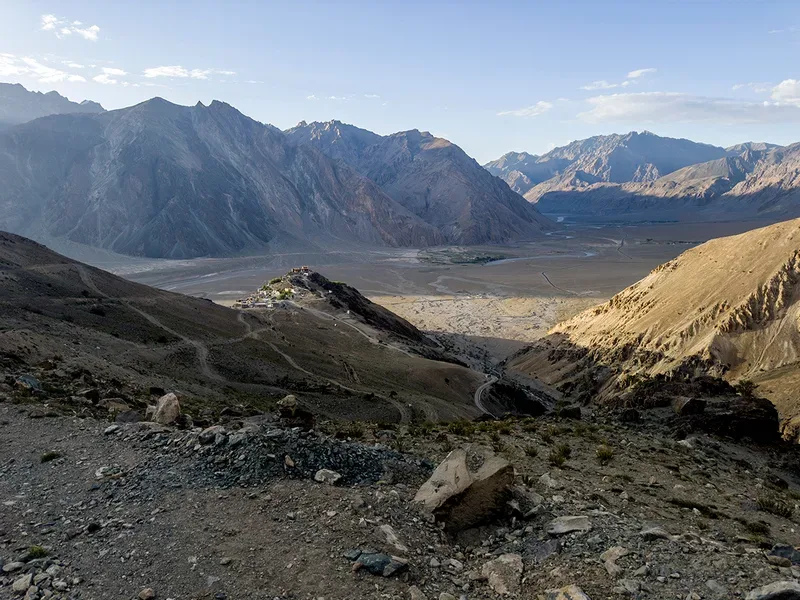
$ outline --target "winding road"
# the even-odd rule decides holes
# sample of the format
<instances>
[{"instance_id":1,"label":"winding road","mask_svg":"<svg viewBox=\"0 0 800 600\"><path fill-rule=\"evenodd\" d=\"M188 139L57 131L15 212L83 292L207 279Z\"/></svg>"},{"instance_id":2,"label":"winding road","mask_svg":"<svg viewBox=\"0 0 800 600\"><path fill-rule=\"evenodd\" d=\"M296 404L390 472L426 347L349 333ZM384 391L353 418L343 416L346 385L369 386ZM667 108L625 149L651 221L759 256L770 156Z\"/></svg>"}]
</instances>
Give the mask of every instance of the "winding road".
<instances>
[{"instance_id":1,"label":"winding road","mask_svg":"<svg viewBox=\"0 0 800 600\"><path fill-rule=\"evenodd\" d=\"M498 381L498 378L492 375L486 374L488 378L486 382L479 387L474 394L474 402L476 407L484 414L494 417L494 415L488 410L484 407L482 400L482 395L485 390Z\"/></svg>"}]
</instances>

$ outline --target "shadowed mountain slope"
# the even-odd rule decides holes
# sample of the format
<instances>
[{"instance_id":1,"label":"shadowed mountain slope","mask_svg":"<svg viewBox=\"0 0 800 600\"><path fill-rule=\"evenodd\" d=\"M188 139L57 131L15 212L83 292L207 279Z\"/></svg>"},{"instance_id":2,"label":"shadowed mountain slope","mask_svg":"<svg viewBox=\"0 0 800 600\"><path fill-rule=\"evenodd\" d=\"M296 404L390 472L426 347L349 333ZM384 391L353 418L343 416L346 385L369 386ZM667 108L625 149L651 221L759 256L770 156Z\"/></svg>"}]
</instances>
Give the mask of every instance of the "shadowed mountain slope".
<instances>
[{"instance_id":1,"label":"shadowed mountain slope","mask_svg":"<svg viewBox=\"0 0 800 600\"><path fill-rule=\"evenodd\" d=\"M299 146L313 146L329 156L345 162L376 183L392 198L426 222L438 228L448 243L475 244L536 237L544 230L550 230L555 226L503 183L483 169L459 147L449 141L418 130L413 130L382 136L336 121L302 123L286 132L290 140Z\"/></svg>"},{"instance_id":2,"label":"shadowed mountain slope","mask_svg":"<svg viewBox=\"0 0 800 600\"><path fill-rule=\"evenodd\" d=\"M125 254L177 258L240 253L293 243L326 247L347 244L422 246L440 243L441 234L387 196L375 184L343 164L332 160L312 148L292 146L278 129L253 121L227 104L215 101L209 106L182 107L157 98L129 108L93 115L54 115L15 127L0 136L0 227L39 239L62 238Z\"/></svg>"}]
</instances>

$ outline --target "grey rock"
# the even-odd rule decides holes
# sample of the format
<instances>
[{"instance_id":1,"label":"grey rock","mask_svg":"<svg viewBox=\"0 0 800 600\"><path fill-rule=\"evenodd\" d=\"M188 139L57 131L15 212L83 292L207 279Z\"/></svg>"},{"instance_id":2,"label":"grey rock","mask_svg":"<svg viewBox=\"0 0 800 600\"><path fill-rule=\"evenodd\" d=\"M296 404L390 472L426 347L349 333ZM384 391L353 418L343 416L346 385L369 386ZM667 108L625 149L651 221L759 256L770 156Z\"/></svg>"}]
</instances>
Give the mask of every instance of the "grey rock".
<instances>
[{"instance_id":1,"label":"grey rock","mask_svg":"<svg viewBox=\"0 0 800 600\"><path fill-rule=\"evenodd\" d=\"M671 540L672 537L667 531L660 527L653 527L644 530L640 532L640 536L646 541L655 541L661 539L667 540Z\"/></svg>"},{"instance_id":2,"label":"grey rock","mask_svg":"<svg viewBox=\"0 0 800 600\"><path fill-rule=\"evenodd\" d=\"M341 474L329 469L319 469L314 476L315 481L329 485L334 485L342 478Z\"/></svg>"},{"instance_id":3,"label":"grey rock","mask_svg":"<svg viewBox=\"0 0 800 600\"><path fill-rule=\"evenodd\" d=\"M32 580L33 576L30 572L14 580L12 587L13 592L20 594L26 592L32 584Z\"/></svg>"},{"instance_id":4,"label":"grey rock","mask_svg":"<svg viewBox=\"0 0 800 600\"><path fill-rule=\"evenodd\" d=\"M227 432L224 427L220 425L215 425L202 430L198 436L198 440L200 444L206 445L214 443L218 435L223 435Z\"/></svg>"},{"instance_id":5,"label":"grey rock","mask_svg":"<svg viewBox=\"0 0 800 600\"><path fill-rule=\"evenodd\" d=\"M800 600L800 583L793 581L781 581L773 583L754 589L747 594L746 600Z\"/></svg>"},{"instance_id":6,"label":"grey rock","mask_svg":"<svg viewBox=\"0 0 800 600\"><path fill-rule=\"evenodd\" d=\"M484 564L481 570L481 574L488 580L488 583L494 592L500 595L517 595L520 589L523 567L522 557L518 554L509 553L500 555L495 559Z\"/></svg>"},{"instance_id":7,"label":"grey rock","mask_svg":"<svg viewBox=\"0 0 800 600\"><path fill-rule=\"evenodd\" d=\"M164 425L170 425L175 423L181 415L181 411L178 396L174 393L168 393L161 397L157 402L155 411L152 418L154 422Z\"/></svg>"},{"instance_id":8,"label":"grey rock","mask_svg":"<svg viewBox=\"0 0 800 600\"><path fill-rule=\"evenodd\" d=\"M569 585L559 589L551 589L546 591L546 600L591 600L577 585Z\"/></svg>"},{"instance_id":9,"label":"grey rock","mask_svg":"<svg viewBox=\"0 0 800 600\"><path fill-rule=\"evenodd\" d=\"M25 562L14 561L16 562L11 562L4 564L2 569L4 573L13 573L20 570L25 567Z\"/></svg>"},{"instance_id":10,"label":"grey rock","mask_svg":"<svg viewBox=\"0 0 800 600\"><path fill-rule=\"evenodd\" d=\"M587 532L591 530L591 524L588 516L563 516L555 519L548 524L545 531L550 535L562 535L574 532Z\"/></svg>"}]
</instances>

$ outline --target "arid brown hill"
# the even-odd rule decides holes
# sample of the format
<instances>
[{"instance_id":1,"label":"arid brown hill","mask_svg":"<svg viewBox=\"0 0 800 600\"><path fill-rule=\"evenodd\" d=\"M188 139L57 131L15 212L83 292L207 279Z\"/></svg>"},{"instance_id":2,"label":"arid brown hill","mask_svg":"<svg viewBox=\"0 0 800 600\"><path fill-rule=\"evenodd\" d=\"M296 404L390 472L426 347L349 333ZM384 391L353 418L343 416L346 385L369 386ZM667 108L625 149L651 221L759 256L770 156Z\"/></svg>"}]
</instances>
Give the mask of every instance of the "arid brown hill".
<instances>
[{"instance_id":1,"label":"arid brown hill","mask_svg":"<svg viewBox=\"0 0 800 600\"><path fill-rule=\"evenodd\" d=\"M510 370L544 380L563 389L589 388L602 399L611 399L634 384L654 375L679 373L717 375L733 382L751 380L759 384L758 392L773 401L785 422L800 417L800 405L796 396L800 372L800 218L730 237L713 240L690 250L654 270L649 275L604 303L556 326L545 340L521 352L509 362Z\"/></svg>"},{"instance_id":2,"label":"arid brown hill","mask_svg":"<svg viewBox=\"0 0 800 600\"><path fill-rule=\"evenodd\" d=\"M325 313L293 304L270 310L238 311L193 298L140 285L64 257L20 236L0 232L0 377L13 378L30 373L42 382L49 404L73 406L74 398L94 388L94 398L112 398L141 409L148 400L150 387L177 391L186 397L184 406L195 418L208 411L218 414L225 407L238 406L242 411L263 410L289 392L298 395L316 413L327 417L376 421L416 421L475 417L480 413L473 403L473 394L485 380L483 375L456 364L421 357L433 355L428 347L412 339L422 334L412 329L406 332L403 344L397 342L396 332L380 329L392 319L347 325L334 310Z\"/></svg>"}]
</instances>

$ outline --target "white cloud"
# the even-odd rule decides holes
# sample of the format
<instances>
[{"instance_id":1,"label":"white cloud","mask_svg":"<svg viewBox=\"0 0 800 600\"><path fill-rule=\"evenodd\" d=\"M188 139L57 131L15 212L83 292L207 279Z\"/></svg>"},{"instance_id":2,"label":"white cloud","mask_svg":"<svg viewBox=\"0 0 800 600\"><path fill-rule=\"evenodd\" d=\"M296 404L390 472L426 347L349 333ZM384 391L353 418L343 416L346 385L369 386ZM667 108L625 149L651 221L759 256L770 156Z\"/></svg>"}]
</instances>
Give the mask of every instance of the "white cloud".
<instances>
[{"instance_id":1,"label":"white cloud","mask_svg":"<svg viewBox=\"0 0 800 600\"><path fill-rule=\"evenodd\" d=\"M735 91L746 88L751 90L756 93L764 93L768 92L772 89L773 85L769 83L748 82L746 83L736 84L732 86L732 90Z\"/></svg>"},{"instance_id":2,"label":"white cloud","mask_svg":"<svg viewBox=\"0 0 800 600\"><path fill-rule=\"evenodd\" d=\"M791 104L800 107L800 80L792 79L788 79L781 82L772 89L771 98L778 103L787 104Z\"/></svg>"},{"instance_id":3,"label":"white cloud","mask_svg":"<svg viewBox=\"0 0 800 600\"><path fill-rule=\"evenodd\" d=\"M499 116L534 117L542 114L553 108L553 104L545 101L540 101L533 105L519 109L514 110L502 111L496 114Z\"/></svg>"},{"instance_id":4,"label":"white cloud","mask_svg":"<svg viewBox=\"0 0 800 600\"><path fill-rule=\"evenodd\" d=\"M75 34L89 41L98 41L100 29L98 25L93 25L86 27L82 27L83 23L79 21L74 21L70 22L66 19L57 16L52 14L43 14L40 20L41 26L41 30L54 32L57 37L61 38Z\"/></svg>"},{"instance_id":5,"label":"white cloud","mask_svg":"<svg viewBox=\"0 0 800 600\"><path fill-rule=\"evenodd\" d=\"M71 68L80 69L84 69L85 67L84 65L77 63L69 61L62 61L64 62L62 63Z\"/></svg>"},{"instance_id":6,"label":"white cloud","mask_svg":"<svg viewBox=\"0 0 800 600\"><path fill-rule=\"evenodd\" d=\"M41 29L47 31L54 30L59 20L55 15L50 14L46 14L41 16Z\"/></svg>"},{"instance_id":7,"label":"white cloud","mask_svg":"<svg viewBox=\"0 0 800 600\"><path fill-rule=\"evenodd\" d=\"M21 66L17 60L11 55L4 55L0 55L0 77L9 77L24 74L27 70L25 67Z\"/></svg>"},{"instance_id":8,"label":"white cloud","mask_svg":"<svg viewBox=\"0 0 800 600\"><path fill-rule=\"evenodd\" d=\"M43 83L52 83L66 81L81 82L86 80L79 76L72 75L66 72L42 64L30 57L23 57L21 60L24 66L20 65L21 70L18 74L28 75Z\"/></svg>"},{"instance_id":9,"label":"white cloud","mask_svg":"<svg viewBox=\"0 0 800 600\"><path fill-rule=\"evenodd\" d=\"M381 96L377 94L364 94L364 97L368 99L379 99Z\"/></svg>"},{"instance_id":10,"label":"white cloud","mask_svg":"<svg viewBox=\"0 0 800 600\"><path fill-rule=\"evenodd\" d=\"M610 83L604 80L599 80L586 85L581 87L581 89L586 90L610 89L618 87L618 84Z\"/></svg>"},{"instance_id":11,"label":"white cloud","mask_svg":"<svg viewBox=\"0 0 800 600\"><path fill-rule=\"evenodd\" d=\"M108 73L104 73L93 77L93 81L101 84L108 85L113 85L119 83L119 80L112 78Z\"/></svg>"},{"instance_id":12,"label":"white cloud","mask_svg":"<svg viewBox=\"0 0 800 600\"><path fill-rule=\"evenodd\" d=\"M347 97L340 97L333 95L327 97L328 100L337 101L343 101L347 100Z\"/></svg>"},{"instance_id":13,"label":"white cloud","mask_svg":"<svg viewBox=\"0 0 800 600\"><path fill-rule=\"evenodd\" d=\"M306 97L306 100L315 101L319 99L316 95L313 94Z\"/></svg>"},{"instance_id":14,"label":"white cloud","mask_svg":"<svg viewBox=\"0 0 800 600\"><path fill-rule=\"evenodd\" d=\"M645 68L643 69L639 69L631 71L627 74L627 79L637 79L647 74L654 73L658 70L655 68Z\"/></svg>"},{"instance_id":15,"label":"white cloud","mask_svg":"<svg viewBox=\"0 0 800 600\"><path fill-rule=\"evenodd\" d=\"M727 124L777 123L800 122L800 108L796 105L765 102L746 102L724 98L707 97L675 92L645 92L641 93L622 93L592 97L587 100L593 108L578 114L578 118L586 122L595 123L605 122L648 123L696 122ZM791 80L787 80L786 85L779 91L773 91L773 99L776 94L791 98L793 94Z\"/></svg>"},{"instance_id":16,"label":"white cloud","mask_svg":"<svg viewBox=\"0 0 800 600\"><path fill-rule=\"evenodd\" d=\"M123 70L118 68L104 67L102 69L104 74L118 76L123 76L128 74Z\"/></svg>"},{"instance_id":17,"label":"white cloud","mask_svg":"<svg viewBox=\"0 0 800 600\"><path fill-rule=\"evenodd\" d=\"M144 76L148 78L164 77L169 78L190 78L202 80L207 80L212 74L227 75L236 75L236 72L228 70L208 69L187 69L181 66L176 65L174 66L162 66L150 68L144 70Z\"/></svg>"}]
</instances>

